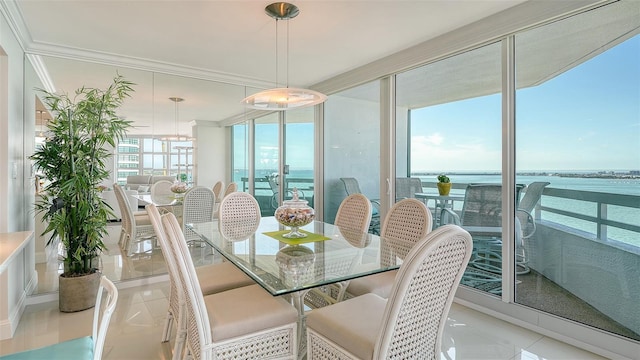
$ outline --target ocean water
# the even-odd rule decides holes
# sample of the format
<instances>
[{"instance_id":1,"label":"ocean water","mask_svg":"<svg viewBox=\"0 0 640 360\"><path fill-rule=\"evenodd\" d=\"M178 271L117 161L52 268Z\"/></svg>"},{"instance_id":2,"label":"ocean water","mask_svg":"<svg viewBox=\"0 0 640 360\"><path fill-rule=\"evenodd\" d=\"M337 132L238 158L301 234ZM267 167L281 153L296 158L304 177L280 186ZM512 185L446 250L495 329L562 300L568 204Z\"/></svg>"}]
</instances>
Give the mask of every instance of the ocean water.
<instances>
[{"instance_id":1,"label":"ocean water","mask_svg":"<svg viewBox=\"0 0 640 360\"><path fill-rule=\"evenodd\" d=\"M640 196L640 179L607 178L565 177L551 175L516 175L516 183L527 184L537 181L543 181L550 182L549 188L566 189L614 194ZM598 210L596 203L548 197L542 197L542 204L545 206L596 217ZM575 218L547 212L542 212L542 219L585 231L595 236L597 229L595 223L585 221ZM614 206L607 206L607 217L611 220L633 225L640 226L640 209ZM450 178L452 183L464 184L473 183L501 183L501 176L496 174L451 174ZM608 238L640 247L640 233L609 227L608 232ZM289 177L296 178L311 179L313 175L313 170L303 170L301 171L292 171ZM436 182L436 175L417 175L424 182ZM235 173L234 179L241 187L245 172L241 171ZM256 176L261 178L274 172L267 170L263 170ZM303 183L297 184L293 183L289 186L306 187ZM459 202L454 206L458 211L463 205ZM452 190L452 192L464 193L464 190ZM270 190L258 192L259 196L262 192L270 194ZM640 197L637 204L640 205Z\"/></svg>"}]
</instances>

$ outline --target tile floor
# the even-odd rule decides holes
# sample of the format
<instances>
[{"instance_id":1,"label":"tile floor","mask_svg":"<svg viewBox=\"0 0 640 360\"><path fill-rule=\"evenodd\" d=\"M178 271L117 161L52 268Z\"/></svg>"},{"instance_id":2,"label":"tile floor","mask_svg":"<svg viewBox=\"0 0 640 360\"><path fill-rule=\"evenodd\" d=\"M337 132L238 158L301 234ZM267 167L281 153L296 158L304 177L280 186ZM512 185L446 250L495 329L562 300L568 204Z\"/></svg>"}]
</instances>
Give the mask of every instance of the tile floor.
<instances>
[{"instance_id":1,"label":"tile floor","mask_svg":"<svg viewBox=\"0 0 640 360\"><path fill-rule=\"evenodd\" d=\"M572 360L605 359L596 355L483 314L460 305L453 304L444 334L442 359L453 359ZM168 301L168 285L166 281L120 289L118 305L111 321L106 340L103 358L116 360L171 359L171 348L169 344L160 342ZM60 313L57 308L57 301L27 306L27 307L13 339L0 341L0 355L41 346L90 334L92 310L75 313Z\"/></svg>"},{"instance_id":2,"label":"tile floor","mask_svg":"<svg viewBox=\"0 0 640 360\"><path fill-rule=\"evenodd\" d=\"M120 290L117 308L112 318L107 336L103 358L116 360L171 359L171 346L167 343L160 343L168 301L168 283L164 261L158 249L153 249L150 242L140 243L149 252L129 257L122 255L117 244L120 228L117 223L109 228L109 239L104 239L109 249L101 258L102 272L117 283ZM444 332L442 359L569 360L605 359L596 355L454 303ZM90 334L93 310L74 313L62 313L58 311L57 300L45 302L41 300L29 302L13 339L0 341L0 355L38 347ZM38 265L39 283L38 293L45 299L58 299L49 292L56 291L59 266L54 259L48 263ZM198 265L219 261L205 248L194 247L192 251L194 262Z\"/></svg>"}]
</instances>

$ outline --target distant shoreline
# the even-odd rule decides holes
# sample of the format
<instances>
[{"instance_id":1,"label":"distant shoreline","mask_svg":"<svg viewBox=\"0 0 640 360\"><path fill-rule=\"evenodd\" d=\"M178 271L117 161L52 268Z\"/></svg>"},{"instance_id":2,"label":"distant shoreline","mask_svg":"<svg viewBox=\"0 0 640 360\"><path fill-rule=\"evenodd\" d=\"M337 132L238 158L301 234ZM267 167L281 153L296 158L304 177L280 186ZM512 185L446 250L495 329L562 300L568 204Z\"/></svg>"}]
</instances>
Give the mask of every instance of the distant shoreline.
<instances>
[{"instance_id":1,"label":"distant shoreline","mask_svg":"<svg viewBox=\"0 0 640 360\"><path fill-rule=\"evenodd\" d=\"M640 170L635 171L621 172L605 171L586 173L564 172L523 172L515 174L518 176L551 176L571 178L588 178L611 179L640 179ZM460 175L471 176L502 175L498 172L447 172L446 174L450 176ZM414 176L436 176L442 173L430 172L418 172L411 175Z\"/></svg>"}]
</instances>

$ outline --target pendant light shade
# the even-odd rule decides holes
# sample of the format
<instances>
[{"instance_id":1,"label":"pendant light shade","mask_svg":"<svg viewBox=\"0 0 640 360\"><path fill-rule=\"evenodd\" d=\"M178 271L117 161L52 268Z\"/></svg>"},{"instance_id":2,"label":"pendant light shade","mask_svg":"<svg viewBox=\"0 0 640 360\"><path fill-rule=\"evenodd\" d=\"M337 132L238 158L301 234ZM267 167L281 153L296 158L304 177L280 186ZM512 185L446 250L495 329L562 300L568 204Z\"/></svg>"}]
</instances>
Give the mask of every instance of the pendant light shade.
<instances>
[{"instance_id":1,"label":"pendant light shade","mask_svg":"<svg viewBox=\"0 0 640 360\"><path fill-rule=\"evenodd\" d=\"M261 110L275 110L279 111L312 106L324 102L327 98L327 96L314 90L288 87L288 74L286 87L277 87L277 68L278 64L277 47L277 20L290 20L299 14L299 9L293 4L283 2L279 2L268 5L265 9L265 13L276 20L276 88L265 90L244 98L242 102L248 107ZM289 63L287 50L287 75ZM287 48L288 50L288 33L287 35Z\"/></svg>"},{"instance_id":2,"label":"pendant light shade","mask_svg":"<svg viewBox=\"0 0 640 360\"><path fill-rule=\"evenodd\" d=\"M315 105L324 102L327 97L325 95L313 90L297 88L290 88L276 88L262 91L248 97L243 100L246 106L256 109L267 110L286 110Z\"/></svg>"}]
</instances>

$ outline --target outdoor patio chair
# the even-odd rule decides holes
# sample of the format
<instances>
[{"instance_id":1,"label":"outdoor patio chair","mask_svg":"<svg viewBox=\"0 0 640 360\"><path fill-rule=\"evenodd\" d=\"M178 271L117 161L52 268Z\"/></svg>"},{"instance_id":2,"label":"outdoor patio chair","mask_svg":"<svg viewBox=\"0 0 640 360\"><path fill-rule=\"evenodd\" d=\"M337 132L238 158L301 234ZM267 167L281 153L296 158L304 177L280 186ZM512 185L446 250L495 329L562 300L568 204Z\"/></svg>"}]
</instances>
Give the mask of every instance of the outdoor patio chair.
<instances>
[{"instance_id":1,"label":"outdoor patio chair","mask_svg":"<svg viewBox=\"0 0 640 360\"><path fill-rule=\"evenodd\" d=\"M461 226L469 231L474 239L474 253L470 264L479 269L493 273L502 273L502 184L469 184L466 189L463 205L460 214L449 208L442 209L440 218L442 224L452 223ZM529 272L523 241L522 227L520 217L530 217L529 213L517 208L516 213L521 213L516 218L515 230L516 258L516 274L524 274ZM516 185L516 199L524 187L523 185Z\"/></svg>"},{"instance_id":2,"label":"outdoor patio chair","mask_svg":"<svg viewBox=\"0 0 640 360\"><path fill-rule=\"evenodd\" d=\"M306 317L307 333L307 359L440 359L442 336L448 314L463 273L472 251L472 241L469 233L454 225L447 225L436 229L418 242L407 255L397 274L388 300L372 293L343 301L339 303L311 311Z\"/></svg>"},{"instance_id":3,"label":"outdoor patio chair","mask_svg":"<svg viewBox=\"0 0 640 360\"><path fill-rule=\"evenodd\" d=\"M100 284L98 289L94 311L92 331L92 335L74 339L35 349L25 351L17 353L0 356L1 360L24 360L45 359L49 360L90 359L97 360L101 359L107 332L111 317L115 309L118 299L118 291L113 282L103 275L100 280ZM103 294L106 288L106 295Z\"/></svg>"},{"instance_id":4,"label":"outdoor patio chair","mask_svg":"<svg viewBox=\"0 0 640 360\"><path fill-rule=\"evenodd\" d=\"M398 259L403 260L413 247L431 231L433 222L431 212L424 203L416 199L404 199L394 204L386 217L382 228L381 237L385 243L384 247L389 250L384 251L380 261L388 265L395 265ZM383 298L389 297L392 286L398 270L392 270L351 280L346 289L346 296L353 297L370 293L374 293ZM339 301L344 298L340 296Z\"/></svg>"},{"instance_id":5,"label":"outdoor patio chair","mask_svg":"<svg viewBox=\"0 0 640 360\"><path fill-rule=\"evenodd\" d=\"M376 199L370 199L372 206L372 215L370 223L369 232L375 234L380 234L380 201ZM344 177L339 179L343 182L347 195L358 194L362 194L359 184L358 179L351 177Z\"/></svg>"},{"instance_id":6,"label":"outdoor patio chair","mask_svg":"<svg viewBox=\"0 0 640 360\"><path fill-rule=\"evenodd\" d=\"M182 289L179 283L177 265L174 260L175 256L162 224L160 210L154 205L149 203L146 207L163 255L169 276L169 302L161 342L170 341L172 325L176 326L177 331L173 349L173 360L182 359L184 349L187 330L185 326L187 322L179 316L186 316L181 312L179 293ZM196 273L201 290L204 296L232 289L255 284L253 280L232 264L227 262L223 262L196 267Z\"/></svg>"},{"instance_id":7,"label":"outdoor patio chair","mask_svg":"<svg viewBox=\"0 0 640 360\"><path fill-rule=\"evenodd\" d=\"M297 330L298 313L296 309L281 297L275 297L256 284L237 288L210 295L203 296L193 262L181 229L174 215L170 213L162 216L162 222L175 255L178 272L177 280L181 287L179 304L183 309L179 321L185 321L187 330L185 359L257 359L261 358L278 359L297 359Z\"/></svg>"},{"instance_id":8,"label":"outdoor patio chair","mask_svg":"<svg viewBox=\"0 0 640 360\"><path fill-rule=\"evenodd\" d=\"M396 201L407 198L416 198L415 193L423 193L422 183L421 179L417 178L410 177L408 178L396 178Z\"/></svg>"},{"instance_id":9,"label":"outdoor patio chair","mask_svg":"<svg viewBox=\"0 0 640 360\"><path fill-rule=\"evenodd\" d=\"M534 211L541 198L542 193L545 187L551 183L549 182L531 182L524 190L524 194L518 205L518 210L516 214L520 222L522 229L523 239L527 239L531 237L536 230L536 225L534 216Z\"/></svg>"}]
</instances>

